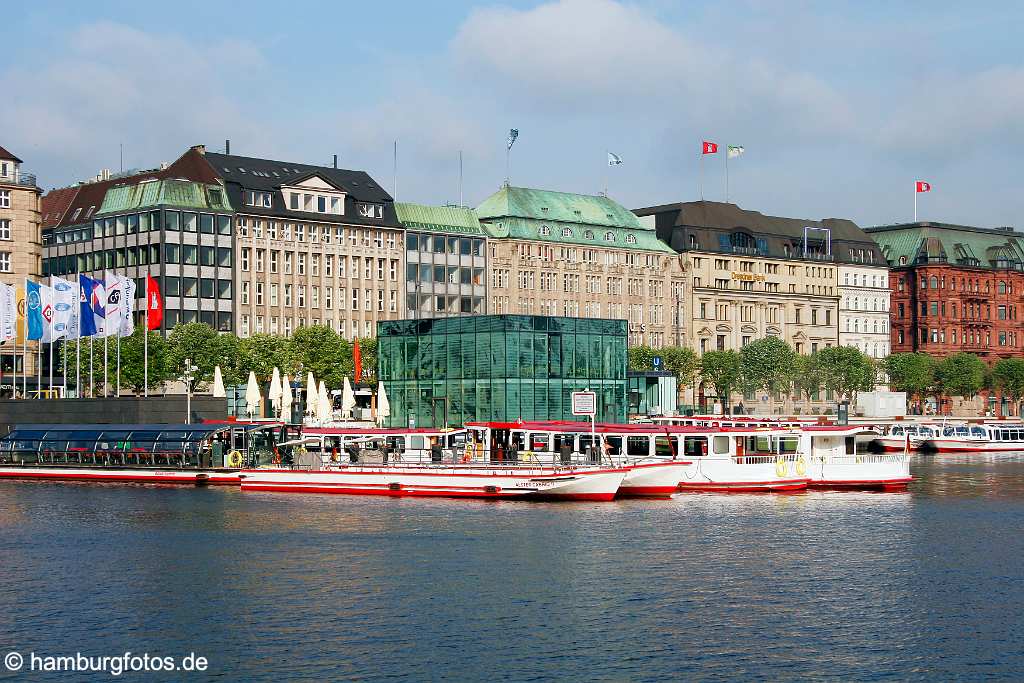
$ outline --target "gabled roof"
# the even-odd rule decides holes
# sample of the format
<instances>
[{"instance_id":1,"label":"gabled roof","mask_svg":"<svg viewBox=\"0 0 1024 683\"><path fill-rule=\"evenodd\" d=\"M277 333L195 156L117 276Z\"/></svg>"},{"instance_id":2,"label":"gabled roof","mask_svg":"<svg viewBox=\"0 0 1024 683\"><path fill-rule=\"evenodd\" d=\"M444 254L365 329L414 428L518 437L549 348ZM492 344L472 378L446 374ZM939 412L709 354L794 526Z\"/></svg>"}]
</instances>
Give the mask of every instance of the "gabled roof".
<instances>
[{"instance_id":1,"label":"gabled roof","mask_svg":"<svg viewBox=\"0 0 1024 683\"><path fill-rule=\"evenodd\" d=\"M41 198L42 228L50 228L60 224L77 195L80 188L79 186L53 189Z\"/></svg>"},{"instance_id":2,"label":"gabled roof","mask_svg":"<svg viewBox=\"0 0 1024 683\"><path fill-rule=\"evenodd\" d=\"M13 155L13 154L4 148L5 147L0 146L0 160L9 160L14 161L17 163L22 163L22 160Z\"/></svg>"},{"instance_id":3,"label":"gabled roof","mask_svg":"<svg viewBox=\"0 0 1024 683\"><path fill-rule=\"evenodd\" d=\"M364 171L357 171L289 162L207 152L205 158L220 178L227 182L235 182L248 189L268 191L278 190L282 185L293 185L314 174L319 176L361 201L380 202L392 202L392 197Z\"/></svg>"},{"instance_id":4,"label":"gabled roof","mask_svg":"<svg viewBox=\"0 0 1024 683\"><path fill-rule=\"evenodd\" d=\"M632 212L605 196L596 196L505 186L478 206L476 212L487 235L496 238L521 239L607 248L621 248L672 253L671 249L659 239L653 229L643 225Z\"/></svg>"},{"instance_id":5,"label":"gabled roof","mask_svg":"<svg viewBox=\"0 0 1024 683\"><path fill-rule=\"evenodd\" d=\"M406 229L476 235L484 235L483 230L475 212L469 208L445 206L433 206L411 203L404 203L396 202L395 207L398 219Z\"/></svg>"}]
</instances>

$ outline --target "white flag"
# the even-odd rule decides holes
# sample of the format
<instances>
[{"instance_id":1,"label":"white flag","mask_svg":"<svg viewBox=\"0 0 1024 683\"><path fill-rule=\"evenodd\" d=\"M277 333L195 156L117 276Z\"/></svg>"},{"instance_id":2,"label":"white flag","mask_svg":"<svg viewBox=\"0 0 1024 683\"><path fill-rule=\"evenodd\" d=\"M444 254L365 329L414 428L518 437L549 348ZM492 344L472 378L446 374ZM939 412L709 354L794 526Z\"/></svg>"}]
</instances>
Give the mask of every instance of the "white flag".
<instances>
[{"instance_id":1,"label":"white flag","mask_svg":"<svg viewBox=\"0 0 1024 683\"><path fill-rule=\"evenodd\" d=\"M510 129L507 141L507 147L509 151L520 134L518 129Z\"/></svg>"},{"instance_id":2,"label":"white flag","mask_svg":"<svg viewBox=\"0 0 1024 683\"><path fill-rule=\"evenodd\" d=\"M15 287L11 285L0 283L0 341L6 342L16 338L17 308L17 300Z\"/></svg>"},{"instance_id":3,"label":"white flag","mask_svg":"<svg viewBox=\"0 0 1024 683\"><path fill-rule=\"evenodd\" d=\"M105 277L104 288L105 303L104 308L104 326L100 336L116 336L120 333L123 311L121 305L121 301L124 295L123 283L120 277L112 273L107 273Z\"/></svg>"},{"instance_id":4,"label":"white flag","mask_svg":"<svg viewBox=\"0 0 1024 683\"><path fill-rule=\"evenodd\" d=\"M135 327L134 314L134 305L137 287L133 278L123 277L121 279L122 284L121 311L120 336L131 336L134 332Z\"/></svg>"},{"instance_id":5,"label":"white flag","mask_svg":"<svg viewBox=\"0 0 1024 683\"><path fill-rule=\"evenodd\" d=\"M608 159L608 166L613 166L620 165L624 162L619 156L613 153L609 152L607 153Z\"/></svg>"},{"instance_id":6,"label":"white flag","mask_svg":"<svg viewBox=\"0 0 1024 683\"><path fill-rule=\"evenodd\" d=\"M43 322L41 342L46 343L51 343L56 339L54 327L54 291L50 286L39 284L40 309Z\"/></svg>"},{"instance_id":7,"label":"white flag","mask_svg":"<svg viewBox=\"0 0 1024 683\"><path fill-rule=\"evenodd\" d=\"M744 153L745 149L743 146L739 146L729 145L727 149L727 158L734 158L738 157Z\"/></svg>"},{"instance_id":8,"label":"white flag","mask_svg":"<svg viewBox=\"0 0 1024 683\"><path fill-rule=\"evenodd\" d=\"M72 326L72 319L77 320L79 307L77 285L61 278L51 276L53 304L52 337L51 341L65 337L70 337L69 332Z\"/></svg>"}]
</instances>

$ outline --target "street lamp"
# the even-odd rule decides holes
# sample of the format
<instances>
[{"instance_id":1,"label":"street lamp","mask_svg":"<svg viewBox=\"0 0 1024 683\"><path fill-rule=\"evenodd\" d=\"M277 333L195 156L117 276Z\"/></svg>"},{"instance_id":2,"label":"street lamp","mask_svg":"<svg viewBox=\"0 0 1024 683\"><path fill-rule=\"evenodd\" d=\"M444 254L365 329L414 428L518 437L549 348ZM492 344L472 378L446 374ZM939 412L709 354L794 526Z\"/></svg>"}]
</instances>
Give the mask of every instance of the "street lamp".
<instances>
[{"instance_id":1,"label":"street lamp","mask_svg":"<svg viewBox=\"0 0 1024 683\"><path fill-rule=\"evenodd\" d=\"M191 398L193 387L193 382L195 378L195 373L199 368L193 365L190 358L186 358L184 362L184 368L179 380L185 383L186 389L186 418L185 423L190 425L191 409Z\"/></svg>"}]
</instances>

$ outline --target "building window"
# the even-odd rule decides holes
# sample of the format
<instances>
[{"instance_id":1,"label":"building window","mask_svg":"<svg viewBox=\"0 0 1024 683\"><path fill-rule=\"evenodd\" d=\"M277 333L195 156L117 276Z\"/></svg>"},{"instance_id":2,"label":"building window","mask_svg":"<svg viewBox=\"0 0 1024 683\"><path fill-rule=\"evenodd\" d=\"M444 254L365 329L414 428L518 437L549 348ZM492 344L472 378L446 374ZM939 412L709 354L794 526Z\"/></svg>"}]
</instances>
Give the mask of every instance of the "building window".
<instances>
[{"instance_id":1,"label":"building window","mask_svg":"<svg viewBox=\"0 0 1024 683\"><path fill-rule=\"evenodd\" d=\"M11 204L10 197L10 190L0 190L0 208L10 208Z\"/></svg>"},{"instance_id":2,"label":"building window","mask_svg":"<svg viewBox=\"0 0 1024 683\"><path fill-rule=\"evenodd\" d=\"M543 225L539 228L539 232L538 230L540 236L549 236L550 234L550 230L549 226L545 225Z\"/></svg>"},{"instance_id":3,"label":"building window","mask_svg":"<svg viewBox=\"0 0 1024 683\"><path fill-rule=\"evenodd\" d=\"M0 221L0 240L11 240L11 235L10 220L5 219Z\"/></svg>"},{"instance_id":4,"label":"building window","mask_svg":"<svg viewBox=\"0 0 1024 683\"><path fill-rule=\"evenodd\" d=\"M636 244L637 240L635 235L633 234L627 234L625 240L627 244Z\"/></svg>"},{"instance_id":5,"label":"building window","mask_svg":"<svg viewBox=\"0 0 1024 683\"><path fill-rule=\"evenodd\" d=\"M604 240L610 242L614 242L616 241L615 234L611 231L609 231L604 234Z\"/></svg>"},{"instance_id":6,"label":"building window","mask_svg":"<svg viewBox=\"0 0 1024 683\"><path fill-rule=\"evenodd\" d=\"M12 272L12 252L4 251L0 253L0 272L4 273L8 273Z\"/></svg>"}]
</instances>

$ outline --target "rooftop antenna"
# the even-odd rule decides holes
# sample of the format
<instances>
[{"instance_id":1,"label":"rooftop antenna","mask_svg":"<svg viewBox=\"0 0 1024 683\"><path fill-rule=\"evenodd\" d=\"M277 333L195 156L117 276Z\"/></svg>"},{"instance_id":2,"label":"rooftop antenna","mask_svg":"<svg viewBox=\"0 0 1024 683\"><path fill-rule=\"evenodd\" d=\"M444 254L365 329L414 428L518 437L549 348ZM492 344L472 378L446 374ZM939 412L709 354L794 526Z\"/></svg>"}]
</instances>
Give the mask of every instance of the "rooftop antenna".
<instances>
[{"instance_id":1,"label":"rooftop antenna","mask_svg":"<svg viewBox=\"0 0 1024 683\"><path fill-rule=\"evenodd\" d=\"M123 143L120 143L120 171L122 174L124 170L123 155Z\"/></svg>"},{"instance_id":2,"label":"rooftop antenna","mask_svg":"<svg viewBox=\"0 0 1024 683\"><path fill-rule=\"evenodd\" d=\"M394 198L396 201L398 196L397 187L397 139L395 139L393 147L393 192Z\"/></svg>"},{"instance_id":3,"label":"rooftop antenna","mask_svg":"<svg viewBox=\"0 0 1024 683\"><path fill-rule=\"evenodd\" d=\"M338 168L338 155L334 153L333 158L333 168L336 169Z\"/></svg>"},{"instance_id":4,"label":"rooftop antenna","mask_svg":"<svg viewBox=\"0 0 1024 683\"><path fill-rule=\"evenodd\" d=\"M464 206L463 201L463 153L461 149L459 152L459 207L461 208Z\"/></svg>"},{"instance_id":5,"label":"rooftop antenna","mask_svg":"<svg viewBox=\"0 0 1024 683\"><path fill-rule=\"evenodd\" d=\"M230 155L230 139L226 139L225 142L225 153L226 155Z\"/></svg>"}]
</instances>

